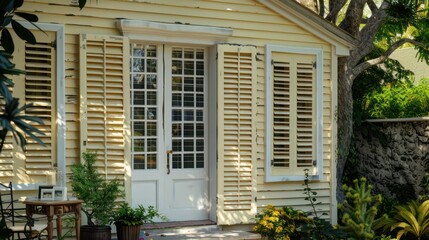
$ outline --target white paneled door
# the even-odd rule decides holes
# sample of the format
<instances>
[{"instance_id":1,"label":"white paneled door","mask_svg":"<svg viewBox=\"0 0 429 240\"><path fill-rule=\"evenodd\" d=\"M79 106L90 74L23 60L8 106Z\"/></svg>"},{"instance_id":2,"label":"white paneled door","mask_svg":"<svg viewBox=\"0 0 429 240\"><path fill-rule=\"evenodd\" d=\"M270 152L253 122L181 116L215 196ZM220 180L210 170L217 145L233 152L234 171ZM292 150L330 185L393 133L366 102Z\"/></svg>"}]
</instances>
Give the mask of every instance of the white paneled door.
<instances>
[{"instance_id":1,"label":"white paneled door","mask_svg":"<svg viewBox=\"0 0 429 240\"><path fill-rule=\"evenodd\" d=\"M164 45L132 44L131 49L131 71L132 167L132 200L134 207L141 203L145 206L153 205L171 221L198 220L208 219L209 204L208 187L208 155L207 134L208 130L207 97L207 49L196 47L180 47Z\"/></svg>"}]
</instances>

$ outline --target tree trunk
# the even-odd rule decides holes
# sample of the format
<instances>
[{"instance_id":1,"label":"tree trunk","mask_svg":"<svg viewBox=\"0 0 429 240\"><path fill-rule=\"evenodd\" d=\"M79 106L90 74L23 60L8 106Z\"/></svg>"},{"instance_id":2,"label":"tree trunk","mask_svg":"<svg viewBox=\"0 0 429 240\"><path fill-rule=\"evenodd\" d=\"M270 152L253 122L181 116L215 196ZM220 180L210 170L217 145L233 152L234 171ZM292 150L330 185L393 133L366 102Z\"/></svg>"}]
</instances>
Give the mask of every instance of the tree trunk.
<instances>
[{"instance_id":1,"label":"tree trunk","mask_svg":"<svg viewBox=\"0 0 429 240\"><path fill-rule=\"evenodd\" d=\"M344 57L339 59L338 64L338 107L337 111L338 133L337 160L337 200L341 203L344 199L344 195L342 189L342 179L349 151L352 133L353 117L353 101L351 87L352 89L353 80L348 72L348 64L350 61L349 57Z\"/></svg>"}]
</instances>

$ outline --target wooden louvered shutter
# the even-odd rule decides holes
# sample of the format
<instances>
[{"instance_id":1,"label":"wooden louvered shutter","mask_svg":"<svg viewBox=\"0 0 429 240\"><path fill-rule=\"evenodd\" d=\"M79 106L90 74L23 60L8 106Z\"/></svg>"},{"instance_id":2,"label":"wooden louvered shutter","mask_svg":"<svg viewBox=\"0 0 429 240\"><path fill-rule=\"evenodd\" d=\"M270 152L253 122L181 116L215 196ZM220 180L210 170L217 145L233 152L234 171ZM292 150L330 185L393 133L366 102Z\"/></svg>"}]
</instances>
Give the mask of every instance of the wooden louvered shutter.
<instances>
[{"instance_id":1,"label":"wooden louvered shutter","mask_svg":"<svg viewBox=\"0 0 429 240\"><path fill-rule=\"evenodd\" d=\"M97 164L100 168L98 169L109 179L117 178L124 179L125 171L125 161L129 159L128 136L127 127L129 119L129 45L127 38L89 35L83 34L80 40L80 90L81 100L80 104L81 122L81 151L89 150L97 152Z\"/></svg>"},{"instance_id":2,"label":"wooden louvered shutter","mask_svg":"<svg viewBox=\"0 0 429 240\"><path fill-rule=\"evenodd\" d=\"M272 52L271 75L272 103L266 103L271 105L272 111L266 114L272 114L272 127L269 123L266 128L272 128L272 157L269 176L277 176L284 177L283 180L297 180L290 176L297 176L302 177L304 174L304 169L309 169L312 175L318 175L317 146L316 142L317 132L316 99L317 95L316 90L317 86L316 81L316 55L296 54L277 52Z\"/></svg>"},{"instance_id":3,"label":"wooden louvered shutter","mask_svg":"<svg viewBox=\"0 0 429 240\"><path fill-rule=\"evenodd\" d=\"M13 55L13 61L16 65L17 69L25 70L26 74L11 77L14 81L13 96L19 98L21 106L25 104L33 103L34 107L25 112L26 115L37 116L43 120L44 124L38 124L30 123L45 134L43 136L36 134L43 142L46 146L41 146L29 136L25 135L27 142L24 152L9 135L6 140L4 148L0 156L1 169L0 176L0 181L5 182L11 181L16 184L23 183L53 183L50 175L57 162L57 155L56 94L56 51L52 44L55 40L56 36L54 32L48 32L32 31L37 40L37 44L31 44L20 41L15 42L15 51Z\"/></svg>"},{"instance_id":4,"label":"wooden louvered shutter","mask_svg":"<svg viewBox=\"0 0 429 240\"><path fill-rule=\"evenodd\" d=\"M256 147L256 126L255 122L256 116L256 47L242 46L218 45L218 147L219 151L218 160L218 224L231 224L244 223L247 219L250 223L256 212L256 205L255 201L256 195L256 169L255 165Z\"/></svg>"},{"instance_id":5,"label":"wooden louvered shutter","mask_svg":"<svg viewBox=\"0 0 429 240\"><path fill-rule=\"evenodd\" d=\"M26 164L27 174L31 176L34 175L39 176L51 169L57 161L56 136L57 138L56 127L56 82L55 78L56 74L56 60L55 58L56 52L52 45L55 36L52 36L52 41L46 42L39 42L33 45L26 43L25 46L25 104L32 103L36 106L25 113L30 115L37 116L43 120L43 124L36 127L46 135L39 137L46 146L41 146L36 142L28 137L28 144L25 151L26 159Z\"/></svg>"}]
</instances>

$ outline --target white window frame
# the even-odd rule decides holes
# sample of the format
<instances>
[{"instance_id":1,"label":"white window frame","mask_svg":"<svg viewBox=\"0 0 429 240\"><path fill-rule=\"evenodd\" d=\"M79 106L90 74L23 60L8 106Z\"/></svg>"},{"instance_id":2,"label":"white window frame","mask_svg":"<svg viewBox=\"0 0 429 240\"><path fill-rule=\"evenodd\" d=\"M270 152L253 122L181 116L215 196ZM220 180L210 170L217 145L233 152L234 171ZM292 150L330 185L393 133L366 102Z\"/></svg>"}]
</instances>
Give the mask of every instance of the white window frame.
<instances>
[{"instance_id":1,"label":"white window frame","mask_svg":"<svg viewBox=\"0 0 429 240\"><path fill-rule=\"evenodd\" d=\"M314 180L321 180L323 176L323 94L323 48L311 48L290 46L278 45L266 45L265 64L265 74L266 78L265 91L265 102L266 126L265 124L266 133L265 174L265 182L303 181L305 177L304 172L295 174L297 175L271 175L272 169L271 163L273 151L272 147L273 145L273 133L272 129L273 123L273 109L272 104L273 94L272 87L273 83L272 68L272 52L288 53L295 54L304 54L316 56L316 135L316 165L317 163L316 171L312 172L310 171L309 179ZM290 141L297 141L294 139Z\"/></svg>"}]
</instances>

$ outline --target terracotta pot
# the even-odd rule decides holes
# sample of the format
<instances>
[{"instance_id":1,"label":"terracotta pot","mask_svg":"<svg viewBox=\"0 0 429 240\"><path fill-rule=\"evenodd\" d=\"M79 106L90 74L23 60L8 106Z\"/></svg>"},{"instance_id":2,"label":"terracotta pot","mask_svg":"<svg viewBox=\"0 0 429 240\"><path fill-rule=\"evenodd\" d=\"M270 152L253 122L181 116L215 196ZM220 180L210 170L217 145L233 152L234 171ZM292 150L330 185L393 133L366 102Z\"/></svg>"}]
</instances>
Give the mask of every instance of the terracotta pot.
<instances>
[{"instance_id":1,"label":"terracotta pot","mask_svg":"<svg viewBox=\"0 0 429 240\"><path fill-rule=\"evenodd\" d=\"M109 226L92 226L84 225L86 226L81 226L80 231L81 235L81 239L84 240L88 239L93 240L111 240L111 227Z\"/></svg>"},{"instance_id":2,"label":"terracotta pot","mask_svg":"<svg viewBox=\"0 0 429 240\"><path fill-rule=\"evenodd\" d=\"M117 231L117 239L120 240L139 240L140 231L141 229L141 225L131 226L123 225L115 223Z\"/></svg>"}]
</instances>

